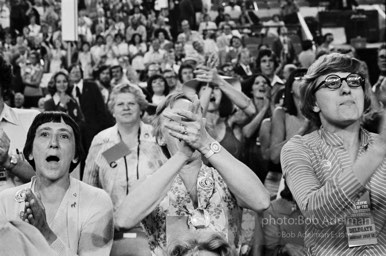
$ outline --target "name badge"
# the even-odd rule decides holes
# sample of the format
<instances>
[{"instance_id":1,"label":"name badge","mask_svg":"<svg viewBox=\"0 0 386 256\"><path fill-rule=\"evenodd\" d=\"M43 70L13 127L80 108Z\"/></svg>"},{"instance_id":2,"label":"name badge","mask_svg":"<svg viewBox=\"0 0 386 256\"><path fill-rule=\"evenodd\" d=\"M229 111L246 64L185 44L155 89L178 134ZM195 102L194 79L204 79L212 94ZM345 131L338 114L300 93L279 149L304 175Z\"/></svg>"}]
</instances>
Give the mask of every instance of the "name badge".
<instances>
[{"instance_id":1,"label":"name badge","mask_svg":"<svg viewBox=\"0 0 386 256\"><path fill-rule=\"evenodd\" d=\"M368 191L366 191L359 200L355 202L353 212L346 217L346 229L348 241L348 246L351 247L361 246L368 245L377 244L376 228L375 227L374 218L371 211L371 207L370 196Z\"/></svg>"},{"instance_id":2,"label":"name badge","mask_svg":"<svg viewBox=\"0 0 386 256\"><path fill-rule=\"evenodd\" d=\"M103 156L106 160L109 163L110 167L115 168L117 165L116 161L121 158L129 154L130 152L130 150L125 143L121 141L121 142L113 146L102 153Z\"/></svg>"},{"instance_id":3,"label":"name badge","mask_svg":"<svg viewBox=\"0 0 386 256\"><path fill-rule=\"evenodd\" d=\"M177 240L177 241L181 239L183 237L193 237L193 231L189 229L188 224L188 217L186 216L166 216L166 237L167 243L168 245L172 243Z\"/></svg>"}]
</instances>

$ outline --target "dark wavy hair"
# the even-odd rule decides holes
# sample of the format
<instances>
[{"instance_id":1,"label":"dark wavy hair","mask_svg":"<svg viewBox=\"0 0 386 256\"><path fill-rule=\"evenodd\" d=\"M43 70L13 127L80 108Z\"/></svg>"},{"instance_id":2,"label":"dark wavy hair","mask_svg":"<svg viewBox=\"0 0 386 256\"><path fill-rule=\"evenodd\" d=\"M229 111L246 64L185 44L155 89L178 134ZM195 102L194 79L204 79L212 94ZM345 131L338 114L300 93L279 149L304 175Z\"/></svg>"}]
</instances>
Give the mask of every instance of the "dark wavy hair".
<instances>
[{"instance_id":1,"label":"dark wavy hair","mask_svg":"<svg viewBox=\"0 0 386 256\"><path fill-rule=\"evenodd\" d=\"M224 117L225 118L231 115L233 111L234 107L233 103L232 102L227 95L226 95L222 92L221 91L222 95L219 108L219 113L220 117ZM198 96L200 90L202 87L207 85L207 83L201 82L200 82L196 88L196 92ZM209 84L209 85L213 90L216 85L214 84L213 84Z\"/></svg>"},{"instance_id":2,"label":"dark wavy hair","mask_svg":"<svg viewBox=\"0 0 386 256\"><path fill-rule=\"evenodd\" d=\"M253 97L252 90L253 85L256 78L257 77L263 77L267 83L268 86L271 87L271 83L268 77L264 75L261 73L255 73L250 77L244 80L241 85L242 89L242 92L250 98L252 98Z\"/></svg>"},{"instance_id":3,"label":"dark wavy hair","mask_svg":"<svg viewBox=\"0 0 386 256\"><path fill-rule=\"evenodd\" d=\"M133 33L131 38L130 43L131 44L135 46L136 45L135 42L135 36L139 36L140 40L139 44L140 43L144 42L143 41L141 34L137 33Z\"/></svg>"},{"instance_id":4,"label":"dark wavy hair","mask_svg":"<svg viewBox=\"0 0 386 256\"><path fill-rule=\"evenodd\" d=\"M169 94L169 86L167 82L167 81L163 75L155 74L150 77L147 82L147 91L150 98L154 95L154 92L152 86L153 81L157 79L160 79L164 82L165 86L164 84L165 89L164 90L163 95L166 95L165 96Z\"/></svg>"},{"instance_id":5,"label":"dark wavy hair","mask_svg":"<svg viewBox=\"0 0 386 256\"><path fill-rule=\"evenodd\" d=\"M258 56L256 60L256 66L258 71L261 72L260 66L261 60L264 56L272 57L274 63L274 67L275 69L277 68L279 63L276 55L271 49L264 49L259 51Z\"/></svg>"},{"instance_id":6,"label":"dark wavy hair","mask_svg":"<svg viewBox=\"0 0 386 256\"><path fill-rule=\"evenodd\" d=\"M167 32L164 28L159 28L155 30L154 33L154 38L158 38L159 34L162 33L164 34L166 40L170 40L169 36Z\"/></svg>"},{"instance_id":7,"label":"dark wavy hair","mask_svg":"<svg viewBox=\"0 0 386 256\"><path fill-rule=\"evenodd\" d=\"M30 160L29 157L32 153L33 148L33 144L36 134L37 128L43 124L52 122L55 123L59 123L63 122L68 125L73 129L75 140L75 157L79 160L75 163L71 162L69 172L71 173L76 167L85 157L85 153L82 145L81 134L80 129L77 123L67 114L63 112L57 111L46 111L37 115L31 125L28 131L25 145L23 150L23 154L25 155L28 162L34 169L36 172L36 168L34 160Z\"/></svg>"},{"instance_id":8,"label":"dark wavy hair","mask_svg":"<svg viewBox=\"0 0 386 256\"><path fill-rule=\"evenodd\" d=\"M59 75L64 75L67 80L68 84L67 88L66 93L67 94L71 96L72 95L72 91L73 87L71 86L70 85L69 77L67 73L64 71L57 71L52 78L52 82L47 88L48 92L52 95L54 95L57 91L56 84L56 80Z\"/></svg>"},{"instance_id":9,"label":"dark wavy hair","mask_svg":"<svg viewBox=\"0 0 386 256\"><path fill-rule=\"evenodd\" d=\"M300 68L296 69L292 72L291 73L285 84L285 89L284 106L285 110L288 114L296 116L297 114L297 110L293 97L292 86L294 82L296 77L302 77L307 73L307 69L305 68Z\"/></svg>"}]
</instances>

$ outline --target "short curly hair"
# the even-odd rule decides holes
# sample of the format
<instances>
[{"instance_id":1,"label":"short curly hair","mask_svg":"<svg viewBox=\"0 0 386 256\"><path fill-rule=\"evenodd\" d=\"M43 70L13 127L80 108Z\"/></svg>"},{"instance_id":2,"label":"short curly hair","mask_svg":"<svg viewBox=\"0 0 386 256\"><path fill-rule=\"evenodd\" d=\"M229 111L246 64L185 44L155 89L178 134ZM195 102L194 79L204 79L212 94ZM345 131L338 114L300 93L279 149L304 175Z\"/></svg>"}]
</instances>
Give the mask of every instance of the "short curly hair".
<instances>
[{"instance_id":1,"label":"short curly hair","mask_svg":"<svg viewBox=\"0 0 386 256\"><path fill-rule=\"evenodd\" d=\"M8 97L10 94L10 86L14 77L13 72L12 66L6 61L2 55L0 55L0 97L3 98Z\"/></svg>"},{"instance_id":2,"label":"short curly hair","mask_svg":"<svg viewBox=\"0 0 386 256\"><path fill-rule=\"evenodd\" d=\"M138 104L139 104L140 108L140 110L144 112L147 108L149 105L148 100L147 102L146 97L142 91L142 90L131 85L127 84L123 84L117 86L112 89L108 103L108 107L109 111L113 114L114 106L116 102L117 95L124 93L130 93L134 95Z\"/></svg>"}]
</instances>

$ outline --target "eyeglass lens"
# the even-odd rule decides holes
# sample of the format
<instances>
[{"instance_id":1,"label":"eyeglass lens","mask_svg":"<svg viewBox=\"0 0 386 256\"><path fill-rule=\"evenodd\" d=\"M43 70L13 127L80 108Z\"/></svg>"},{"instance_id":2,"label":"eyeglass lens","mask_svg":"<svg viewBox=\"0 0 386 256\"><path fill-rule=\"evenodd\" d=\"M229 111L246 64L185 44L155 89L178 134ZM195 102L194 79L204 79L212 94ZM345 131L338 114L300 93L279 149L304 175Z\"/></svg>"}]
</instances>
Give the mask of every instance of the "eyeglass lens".
<instances>
[{"instance_id":1,"label":"eyeglass lens","mask_svg":"<svg viewBox=\"0 0 386 256\"><path fill-rule=\"evenodd\" d=\"M350 87L358 87L362 85L362 78L360 75L356 74L351 74L345 78L342 78L336 75L328 76L325 80L325 86L331 89L338 89L341 85L343 80L345 80Z\"/></svg>"}]
</instances>

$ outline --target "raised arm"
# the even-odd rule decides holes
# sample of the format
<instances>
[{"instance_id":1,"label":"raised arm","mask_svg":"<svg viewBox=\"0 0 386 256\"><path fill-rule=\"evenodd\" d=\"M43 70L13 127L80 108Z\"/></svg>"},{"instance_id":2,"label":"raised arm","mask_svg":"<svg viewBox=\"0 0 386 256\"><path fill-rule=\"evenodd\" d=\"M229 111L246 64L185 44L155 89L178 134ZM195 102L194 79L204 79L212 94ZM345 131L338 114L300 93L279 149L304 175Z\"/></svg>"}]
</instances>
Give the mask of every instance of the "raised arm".
<instances>
[{"instance_id":1,"label":"raised arm","mask_svg":"<svg viewBox=\"0 0 386 256\"><path fill-rule=\"evenodd\" d=\"M236 198L240 207L248 208L258 212L267 209L270 203L269 194L257 176L253 173L251 169L231 155L230 153L223 148L220 152L212 155L208 159L211 165L220 173L230 190ZM205 123L199 114L195 114L189 111L179 109L175 112L185 119L191 121L181 121L181 124L188 127L188 133L181 133L180 124L172 123L167 127L172 130L171 135L177 138L185 141L193 148L199 150L201 154L205 155L209 150L209 145L215 141L207 132L205 128Z\"/></svg>"},{"instance_id":2,"label":"raised arm","mask_svg":"<svg viewBox=\"0 0 386 256\"><path fill-rule=\"evenodd\" d=\"M244 126L242 130L243 132L244 137L248 139L259 129L266 114L269 109L270 105L270 100L266 97L264 97L264 105L261 111L256 115L253 118L249 123Z\"/></svg>"},{"instance_id":3,"label":"raised arm","mask_svg":"<svg viewBox=\"0 0 386 256\"><path fill-rule=\"evenodd\" d=\"M132 228L153 211L164 197L169 189L172 182L180 170L186 163L190 157L183 152L179 152L174 155L160 168L154 173L148 177L140 184L135 187L124 200L116 213L115 220L115 226L119 228Z\"/></svg>"},{"instance_id":4,"label":"raised arm","mask_svg":"<svg viewBox=\"0 0 386 256\"><path fill-rule=\"evenodd\" d=\"M214 83L214 84L218 85L221 91L237 106L245 112L248 116L255 115L256 111L255 107L252 102L251 99L242 92L238 90L230 84L224 79L218 75L216 68L211 68L204 66L199 66L199 68L195 71L196 79L202 82Z\"/></svg>"},{"instance_id":5,"label":"raised arm","mask_svg":"<svg viewBox=\"0 0 386 256\"><path fill-rule=\"evenodd\" d=\"M270 154L270 158L273 163L278 164L280 161L280 153L283 146L287 141L286 142L285 136L286 138L285 121L285 113L283 109L281 108L276 108L273 113L271 127L271 133Z\"/></svg>"}]
</instances>

